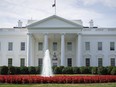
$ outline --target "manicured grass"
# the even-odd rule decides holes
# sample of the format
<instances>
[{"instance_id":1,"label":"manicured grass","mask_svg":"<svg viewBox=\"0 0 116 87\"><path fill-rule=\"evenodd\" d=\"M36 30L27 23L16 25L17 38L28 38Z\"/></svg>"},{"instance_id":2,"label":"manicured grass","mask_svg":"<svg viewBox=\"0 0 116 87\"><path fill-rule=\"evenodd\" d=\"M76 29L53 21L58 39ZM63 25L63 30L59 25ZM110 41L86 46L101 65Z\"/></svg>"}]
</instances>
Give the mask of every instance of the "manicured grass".
<instances>
[{"instance_id":1,"label":"manicured grass","mask_svg":"<svg viewBox=\"0 0 116 87\"><path fill-rule=\"evenodd\" d=\"M116 83L97 83L93 84L23 84L25 85L17 84L0 84L0 87L116 87Z\"/></svg>"}]
</instances>

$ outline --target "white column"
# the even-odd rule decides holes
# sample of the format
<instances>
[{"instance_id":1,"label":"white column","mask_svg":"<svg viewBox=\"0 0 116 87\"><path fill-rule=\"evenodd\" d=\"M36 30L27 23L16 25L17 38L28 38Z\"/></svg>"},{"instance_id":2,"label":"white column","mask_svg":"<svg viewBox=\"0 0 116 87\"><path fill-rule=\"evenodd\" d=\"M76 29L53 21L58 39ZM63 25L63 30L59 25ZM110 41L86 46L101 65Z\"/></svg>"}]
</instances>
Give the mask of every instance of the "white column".
<instances>
[{"instance_id":1,"label":"white column","mask_svg":"<svg viewBox=\"0 0 116 87\"><path fill-rule=\"evenodd\" d=\"M48 34L44 34L44 53L48 48Z\"/></svg>"},{"instance_id":2,"label":"white column","mask_svg":"<svg viewBox=\"0 0 116 87\"><path fill-rule=\"evenodd\" d=\"M82 63L81 59L82 61L82 57L81 54L82 56L81 50L82 48L81 47L82 43L81 45L81 40L82 36L80 32L78 35L77 42L77 59L76 57L77 61L76 62L77 66L82 66L82 65L81 61Z\"/></svg>"},{"instance_id":3,"label":"white column","mask_svg":"<svg viewBox=\"0 0 116 87\"><path fill-rule=\"evenodd\" d=\"M65 37L63 33L61 36L61 66L65 66Z\"/></svg>"},{"instance_id":4,"label":"white column","mask_svg":"<svg viewBox=\"0 0 116 87\"><path fill-rule=\"evenodd\" d=\"M27 66L30 66L32 64L30 62L32 54L31 51L32 38L32 34L28 33L27 34Z\"/></svg>"}]
</instances>

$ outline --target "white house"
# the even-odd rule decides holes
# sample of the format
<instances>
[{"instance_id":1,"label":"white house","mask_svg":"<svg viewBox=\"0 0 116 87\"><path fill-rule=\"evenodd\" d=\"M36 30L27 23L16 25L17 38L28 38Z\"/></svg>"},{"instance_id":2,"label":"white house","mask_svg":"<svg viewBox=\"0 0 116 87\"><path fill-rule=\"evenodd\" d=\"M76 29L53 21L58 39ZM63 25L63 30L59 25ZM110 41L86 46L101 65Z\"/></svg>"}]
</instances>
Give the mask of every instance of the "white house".
<instances>
[{"instance_id":1,"label":"white house","mask_svg":"<svg viewBox=\"0 0 116 87\"><path fill-rule=\"evenodd\" d=\"M49 17L39 21L36 21L30 20L27 26L26 27L22 27L22 23L20 20L18 23L18 27L10 28L1 28L0 31L0 66L6 65L7 66L41 66L45 50L49 48L52 62L53 67L54 66L116 66L116 28L100 28L94 27L92 19L90 22L90 27L84 27L82 21L80 20L68 20L55 15Z\"/></svg>"}]
</instances>

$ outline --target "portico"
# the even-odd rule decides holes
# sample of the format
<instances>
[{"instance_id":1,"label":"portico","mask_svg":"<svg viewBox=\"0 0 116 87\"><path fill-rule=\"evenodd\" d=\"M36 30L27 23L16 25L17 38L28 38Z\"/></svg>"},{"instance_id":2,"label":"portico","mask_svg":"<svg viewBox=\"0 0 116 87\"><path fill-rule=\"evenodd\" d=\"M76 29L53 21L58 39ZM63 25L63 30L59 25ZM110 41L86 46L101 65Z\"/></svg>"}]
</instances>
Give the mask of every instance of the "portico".
<instances>
[{"instance_id":1,"label":"portico","mask_svg":"<svg viewBox=\"0 0 116 87\"><path fill-rule=\"evenodd\" d=\"M38 59L37 61L38 58L42 59L44 56L44 54L45 50L49 49L50 51L51 58L52 62L53 65L62 66L81 66L81 53L80 55L81 47L81 32L82 26L79 24L62 18L55 15L52 16L47 18L30 24L27 26L28 30L27 39L27 45L28 49L27 54L27 66L34 66L38 65L37 63ZM43 46L43 49L41 50L37 50L38 46L39 47L38 43L39 45L40 41ZM56 57L56 59L55 61L53 57Z\"/></svg>"},{"instance_id":2,"label":"portico","mask_svg":"<svg viewBox=\"0 0 116 87\"><path fill-rule=\"evenodd\" d=\"M71 66L81 66L81 57L80 53L82 52L80 52L81 46L81 42L78 41L81 41L81 35L79 34L74 33L72 34L60 33L62 34L58 33L54 33L56 34L50 33L45 33L41 34L37 33L33 34L32 33L28 33L27 36L28 36L27 41L27 45L28 49L27 54L27 66L38 66L38 63L37 62L39 58L43 59L45 50L48 49L50 50L50 54L52 62L52 65L61 66L68 66L68 58L71 58ZM42 50L39 50L39 43L42 43L43 45L43 46ZM70 43L72 44L68 46L68 43Z\"/></svg>"}]
</instances>

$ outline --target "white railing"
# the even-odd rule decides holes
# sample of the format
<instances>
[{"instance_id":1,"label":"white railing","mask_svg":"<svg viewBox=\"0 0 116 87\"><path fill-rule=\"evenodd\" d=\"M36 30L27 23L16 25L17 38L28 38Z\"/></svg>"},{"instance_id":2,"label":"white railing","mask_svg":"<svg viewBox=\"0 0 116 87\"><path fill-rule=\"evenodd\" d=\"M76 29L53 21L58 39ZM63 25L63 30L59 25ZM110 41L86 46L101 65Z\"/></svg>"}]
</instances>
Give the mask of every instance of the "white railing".
<instances>
[{"instance_id":1,"label":"white railing","mask_svg":"<svg viewBox=\"0 0 116 87\"><path fill-rule=\"evenodd\" d=\"M26 32L28 30L26 29L21 29L9 28L0 28L0 32Z\"/></svg>"},{"instance_id":2,"label":"white railing","mask_svg":"<svg viewBox=\"0 0 116 87\"><path fill-rule=\"evenodd\" d=\"M83 28L82 31L94 31L103 32L106 31L104 32L112 31L112 32L116 31L116 28Z\"/></svg>"}]
</instances>

